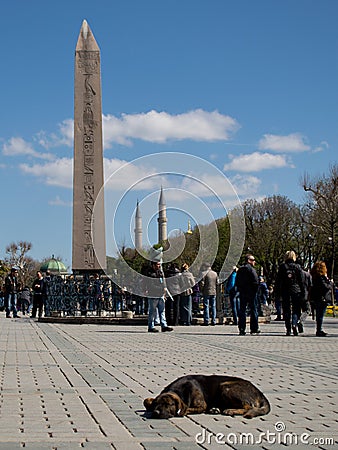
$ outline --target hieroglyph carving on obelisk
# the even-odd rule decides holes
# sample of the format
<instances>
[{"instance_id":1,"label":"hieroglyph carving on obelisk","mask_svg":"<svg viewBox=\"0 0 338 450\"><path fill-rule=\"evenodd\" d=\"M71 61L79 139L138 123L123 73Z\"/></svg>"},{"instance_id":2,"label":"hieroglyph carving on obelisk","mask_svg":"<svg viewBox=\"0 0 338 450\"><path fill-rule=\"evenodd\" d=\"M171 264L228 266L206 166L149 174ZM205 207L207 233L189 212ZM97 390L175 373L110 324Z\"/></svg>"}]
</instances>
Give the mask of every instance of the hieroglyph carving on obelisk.
<instances>
[{"instance_id":1,"label":"hieroglyph carving on obelisk","mask_svg":"<svg viewBox=\"0 0 338 450\"><path fill-rule=\"evenodd\" d=\"M101 78L100 69L100 50L86 21L84 20L78 38L75 55L74 121L74 160L73 183L73 231L72 266L74 272L97 271L104 270L106 258L104 203L104 196L102 191L104 182L103 173L102 122ZM95 218L92 217L95 203Z\"/></svg>"}]
</instances>

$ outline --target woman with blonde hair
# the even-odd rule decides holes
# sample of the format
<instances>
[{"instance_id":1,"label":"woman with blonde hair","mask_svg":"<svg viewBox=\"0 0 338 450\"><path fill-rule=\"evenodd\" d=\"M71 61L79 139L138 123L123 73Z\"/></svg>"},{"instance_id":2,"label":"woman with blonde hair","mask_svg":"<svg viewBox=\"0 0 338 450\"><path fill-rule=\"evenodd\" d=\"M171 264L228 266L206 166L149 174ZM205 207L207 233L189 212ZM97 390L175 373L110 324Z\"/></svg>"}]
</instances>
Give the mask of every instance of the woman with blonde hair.
<instances>
[{"instance_id":1,"label":"woman with blonde hair","mask_svg":"<svg viewBox=\"0 0 338 450\"><path fill-rule=\"evenodd\" d=\"M312 285L310 293L310 301L314 304L316 313L316 336L323 337L328 334L322 330L323 319L327 306L332 300L332 285L331 281L327 278L327 269L326 265L324 261L317 261L313 266L311 270L312 280Z\"/></svg>"}]
</instances>

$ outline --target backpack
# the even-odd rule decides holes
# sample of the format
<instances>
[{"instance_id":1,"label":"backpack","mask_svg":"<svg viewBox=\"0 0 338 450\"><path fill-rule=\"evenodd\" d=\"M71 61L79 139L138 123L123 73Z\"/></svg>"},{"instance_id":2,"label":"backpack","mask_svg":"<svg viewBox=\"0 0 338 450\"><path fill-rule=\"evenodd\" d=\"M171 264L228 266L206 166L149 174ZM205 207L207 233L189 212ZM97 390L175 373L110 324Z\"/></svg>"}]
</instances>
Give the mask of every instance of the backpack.
<instances>
[{"instance_id":1,"label":"backpack","mask_svg":"<svg viewBox=\"0 0 338 450\"><path fill-rule=\"evenodd\" d=\"M286 271L285 275L288 286L292 286L295 284L297 284L296 269L295 264L290 264L286 263L285 265Z\"/></svg>"}]
</instances>

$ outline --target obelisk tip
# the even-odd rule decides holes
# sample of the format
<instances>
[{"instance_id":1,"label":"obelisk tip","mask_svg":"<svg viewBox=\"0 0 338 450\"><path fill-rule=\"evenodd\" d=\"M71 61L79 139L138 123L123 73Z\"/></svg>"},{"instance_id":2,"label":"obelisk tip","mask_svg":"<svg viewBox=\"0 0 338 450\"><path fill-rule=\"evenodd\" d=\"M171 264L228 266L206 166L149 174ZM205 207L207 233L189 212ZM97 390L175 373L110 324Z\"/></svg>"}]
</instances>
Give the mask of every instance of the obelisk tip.
<instances>
[{"instance_id":1,"label":"obelisk tip","mask_svg":"<svg viewBox=\"0 0 338 450\"><path fill-rule=\"evenodd\" d=\"M84 19L82 23L81 29L79 34L78 41L76 46L76 50L78 51L83 50L94 51L98 51L99 49L95 39L88 23L87 20Z\"/></svg>"},{"instance_id":2,"label":"obelisk tip","mask_svg":"<svg viewBox=\"0 0 338 450\"><path fill-rule=\"evenodd\" d=\"M87 21L84 18L81 29L82 33L84 39L87 39L88 31L88 27L89 29Z\"/></svg>"}]
</instances>

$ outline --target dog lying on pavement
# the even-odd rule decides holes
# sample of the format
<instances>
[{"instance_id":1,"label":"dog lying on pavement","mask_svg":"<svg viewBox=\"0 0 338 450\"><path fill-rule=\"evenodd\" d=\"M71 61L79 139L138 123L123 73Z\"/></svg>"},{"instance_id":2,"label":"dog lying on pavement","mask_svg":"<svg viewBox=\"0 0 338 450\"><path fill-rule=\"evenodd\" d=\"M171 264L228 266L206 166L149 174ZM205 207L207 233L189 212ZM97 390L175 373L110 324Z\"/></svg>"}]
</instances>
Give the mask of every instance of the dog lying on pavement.
<instances>
[{"instance_id":1,"label":"dog lying on pavement","mask_svg":"<svg viewBox=\"0 0 338 450\"><path fill-rule=\"evenodd\" d=\"M249 419L258 416L268 414L270 410L270 406L269 402L262 392L249 381L240 378L222 375L186 375L177 379L163 389L161 393L155 398L145 398L144 403L146 410L152 413L151 418L167 419L172 417L183 416L190 414L208 413L211 414L221 414L230 416L239 415Z\"/></svg>"}]
</instances>

